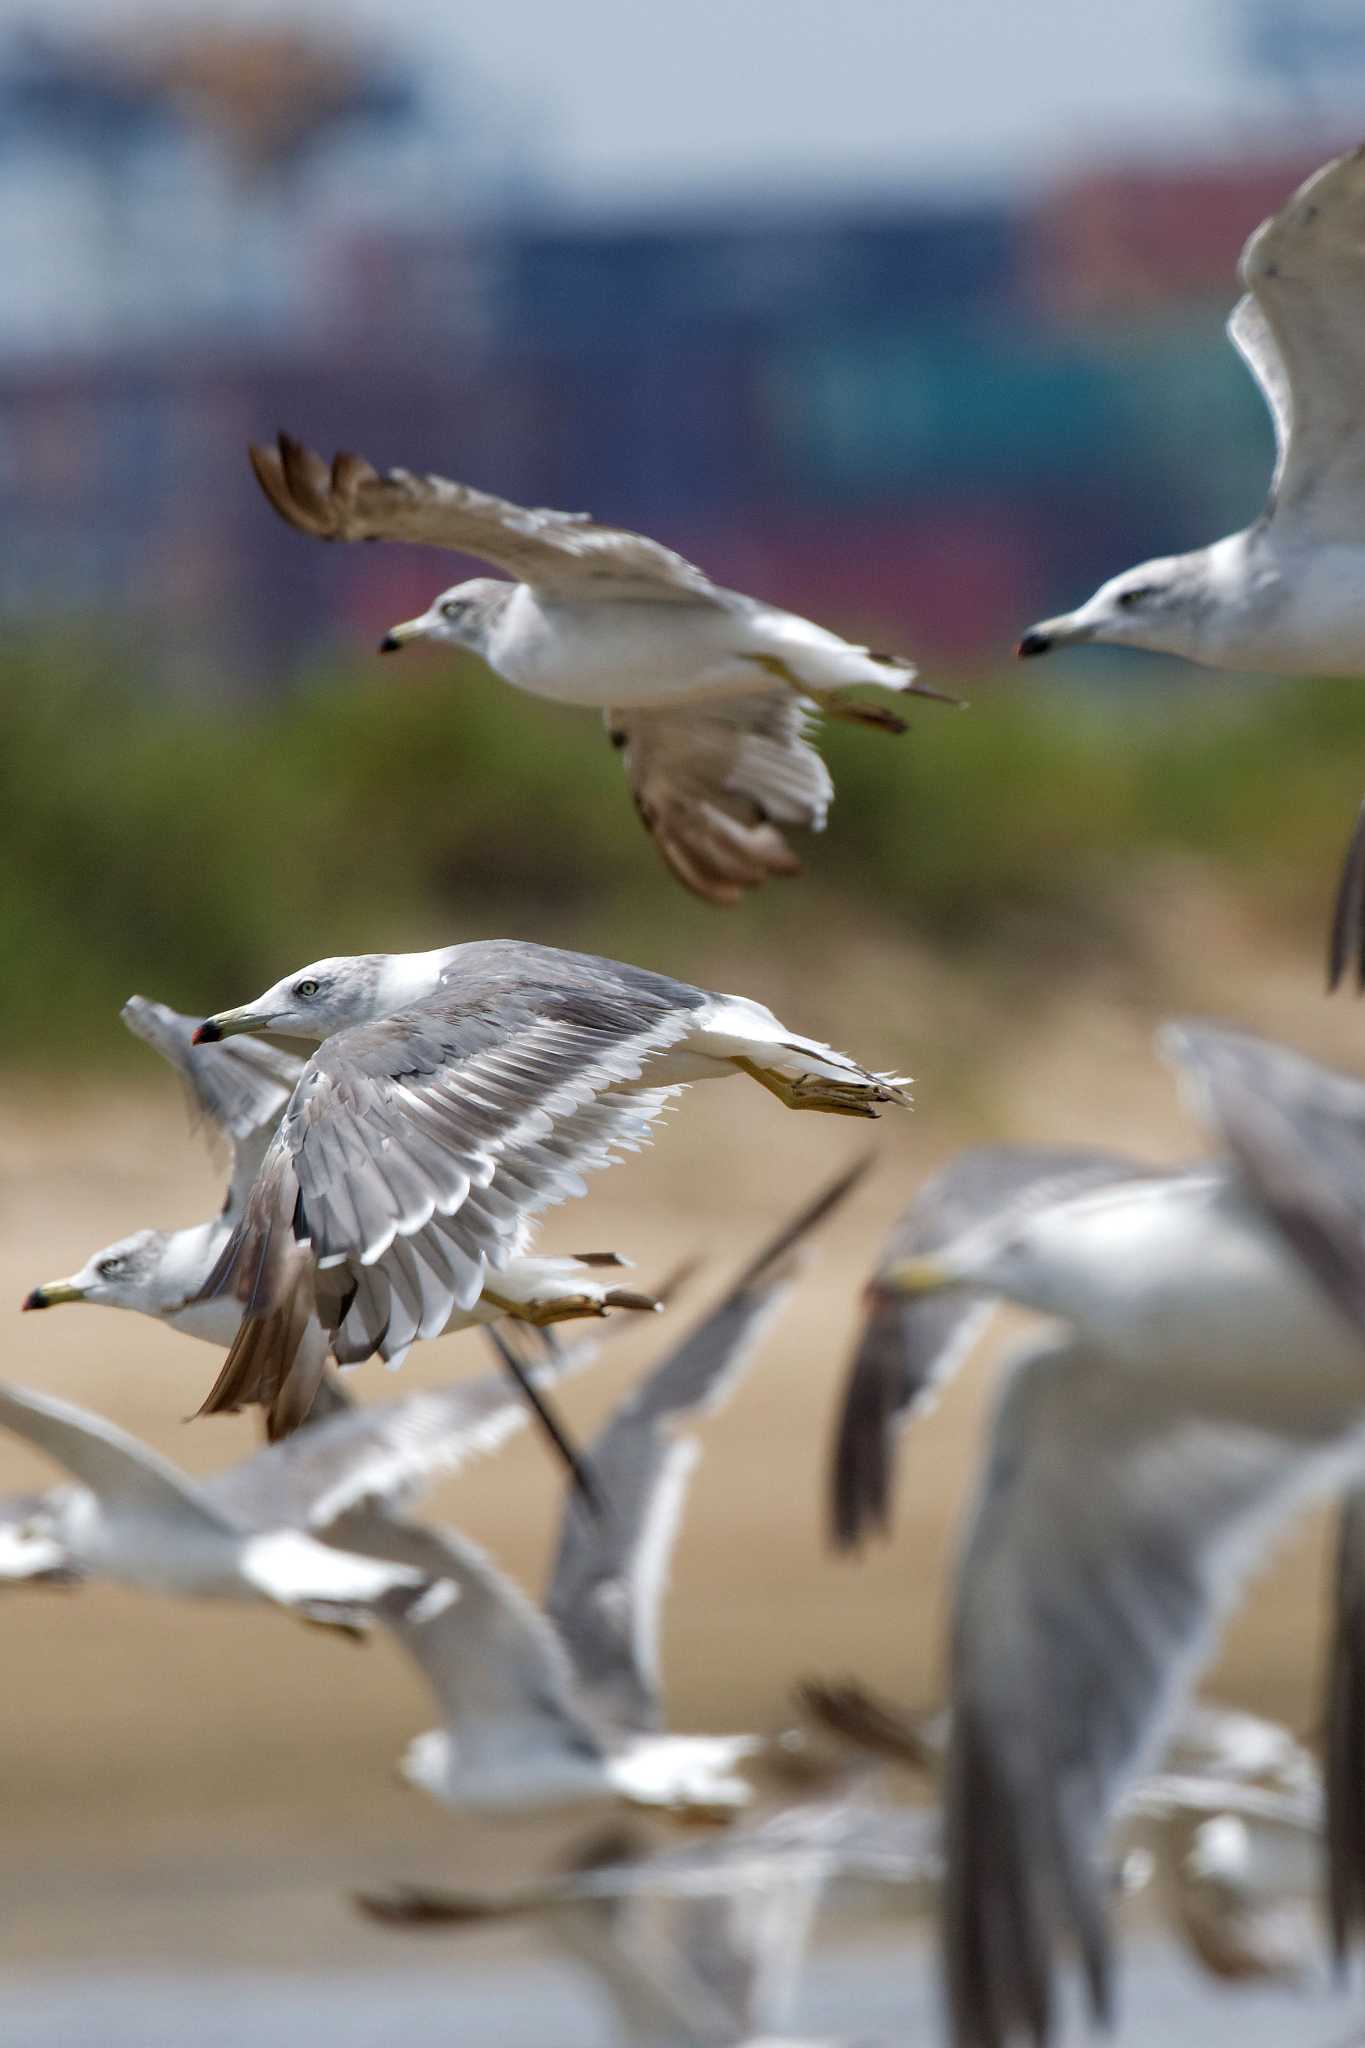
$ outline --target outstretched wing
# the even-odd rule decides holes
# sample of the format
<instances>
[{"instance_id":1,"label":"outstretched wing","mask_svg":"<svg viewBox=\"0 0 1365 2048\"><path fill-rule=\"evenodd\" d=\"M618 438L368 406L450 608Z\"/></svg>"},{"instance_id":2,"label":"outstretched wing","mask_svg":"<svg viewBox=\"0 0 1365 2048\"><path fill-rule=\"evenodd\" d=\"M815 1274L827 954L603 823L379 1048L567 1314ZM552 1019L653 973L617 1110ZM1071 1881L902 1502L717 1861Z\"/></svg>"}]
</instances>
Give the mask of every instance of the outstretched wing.
<instances>
[{"instance_id":1,"label":"outstretched wing","mask_svg":"<svg viewBox=\"0 0 1365 2048\"><path fill-rule=\"evenodd\" d=\"M189 1529L193 1523L210 1526L218 1534L234 1526L214 1508L195 1483L149 1447L94 1412L26 1388L0 1382L0 1426L37 1447L108 1505L136 1512L171 1513Z\"/></svg>"},{"instance_id":2,"label":"outstretched wing","mask_svg":"<svg viewBox=\"0 0 1365 2048\"><path fill-rule=\"evenodd\" d=\"M575 1704L570 1666L550 1624L476 1546L452 1529L435 1529L398 1520L376 1510L357 1508L318 1534L337 1549L413 1568L434 1582L447 1581L457 1596L446 1605L413 1604L403 1597L377 1605L381 1618L422 1671L440 1707L442 1723L458 1745L464 1766L476 1773L481 1753L505 1760L519 1751L538 1762L545 1755L568 1751L587 1762L604 1754L597 1732Z\"/></svg>"},{"instance_id":3,"label":"outstretched wing","mask_svg":"<svg viewBox=\"0 0 1365 2048\"><path fill-rule=\"evenodd\" d=\"M253 469L272 506L291 526L325 540L399 540L447 548L485 559L546 594L577 602L604 600L699 603L725 601L705 573L665 546L632 532L596 525L587 514L528 508L435 475L394 469L381 473L362 457L342 451L331 463L283 433L274 447L255 445L249 451Z\"/></svg>"},{"instance_id":4,"label":"outstretched wing","mask_svg":"<svg viewBox=\"0 0 1365 2048\"><path fill-rule=\"evenodd\" d=\"M854 1548L873 1532L889 1532L895 1447L901 1426L925 1408L969 1352L994 1307L959 1291L912 1298L880 1283L880 1276L903 1260L940 1249L977 1224L1031 1212L1095 1188L1149 1176L1135 1162L1095 1149L990 1145L960 1153L919 1191L893 1228L867 1292L864 1319L847 1376L832 1452L830 1475L830 1530L836 1548Z\"/></svg>"},{"instance_id":5,"label":"outstretched wing","mask_svg":"<svg viewBox=\"0 0 1365 2048\"><path fill-rule=\"evenodd\" d=\"M823 830L834 789L828 770L809 738L817 722L813 705L790 691L776 691L702 701L671 709L619 708L605 714L610 741L619 749L636 808L669 867L684 885L708 901L729 905L772 876L797 874L801 865L784 838L784 828Z\"/></svg>"},{"instance_id":6,"label":"outstretched wing","mask_svg":"<svg viewBox=\"0 0 1365 2048\"><path fill-rule=\"evenodd\" d=\"M1153 1758L1209 1648L1213 1630L1272 1531L1308 1496L1340 1479L1341 1454L1326 1437L1290 1435L1199 1410L1185 1373L1132 1375L1074 1343L1047 1342L1028 1352L1006 1386L956 1588L952 1666L953 1721L946 1782L943 1941L954 2041L970 2048L1053 2040L1056 1951L1067 1944L1081 1957L1093 2012L1103 2024L1112 2014L1112 1977L1101 1856L1106 1830L1134 1777Z\"/></svg>"},{"instance_id":7,"label":"outstretched wing","mask_svg":"<svg viewBox=\"0 0 1365 2048\"><path fill-rule=\"evenodd\" d=\"M402 1507L438 1475L454 1473L475 1457L492 1453L531 1418L531 1409L503 1370L480 1379L342 1411L319 1420L205 1483L205 1491L242 1525L263 1528L320 1526L357 1507ZM601 1354L602 1344L592 1339L559 1350L529 1373L536 1388L546 1388L586 1368Z\"/></svg>"},{"instance_id":8,"label":"outstretched wing","mask_svg":"<svg viewBox=\"0 0 1365 2048\"><path fill-rule=\"evenodd\" d=\"M713 1410L729 1395L791 1287L794 1249L846 1193L865 1168L859 1161L788 1222L718 1305L615 1411L585 1454L601 1503L588 1504L575 1492L567 1500L546 1608L568 1650L584 1694L618 1726L649 1732L662 1726L658 1656L659 1610L688 1476L699 1452L695 1443L672 1434L678 1417Z\"/></svg>"},{"instance_id":9,"label":"outstretched wing","mask_svg":"<svg viewBox=\"0 0 1365 2048\"><path fill-rule=\"evenodd\" d=\"M1321 540L1365 540L1365 234L1365 150L1357 149L1319 169L1248 241L1241 259L1242 281L1254 304L1241 303L1234 313L1230 334L1261 386L1275 422L1279 453L1269 509L1278 523L1290 523Z\"/></svg>"},{"instance_id":10,"label":"outstretched wing","mask_svg":"<svg viewBox=\"0 0 1365 2048\"><path fill-rule=\"evenodd\" d=\"M454 1313L477 1302L487 1274L524 1246L532 1220L542 1209L587 1191L581 1176L644 1144L671 1090L633 1088L651 1056L687 1035L689 1013L662 1000L649 1004L607 992L514 986L471 1003L453 991L325 1041L305 1068L236 1230L204 1293L232 1292L243 1302L244 1321L224 1368L224 1383L244 1375L281 1386L314 1312L330 1331L344 1322L356 1290L343 1268L377 1268L388 1290L382 1298L402 1308L408 1342L438 1336ZM396 1365L405 1351L388 1324L376 1341Z\"/></svg>"},{"instance_id":11,"label":"outstretched wing","mask_svg":"<svg viewBox=\"0 0 1365 2048\"><path fill-rule=\"evenodd\" d=\"M228 1208L239 1210L260 1166L268 1140L301 1073L303 1061L252 1036L243 1034L219 1043L193 1044L193 1034L204 1019L185 1015L157 1001L134 995L125 1003L120 1014L127 1028L158 1052L177 1071L198 1114L231 1143L234 1154Z\"/></svg>"}]
</instances>

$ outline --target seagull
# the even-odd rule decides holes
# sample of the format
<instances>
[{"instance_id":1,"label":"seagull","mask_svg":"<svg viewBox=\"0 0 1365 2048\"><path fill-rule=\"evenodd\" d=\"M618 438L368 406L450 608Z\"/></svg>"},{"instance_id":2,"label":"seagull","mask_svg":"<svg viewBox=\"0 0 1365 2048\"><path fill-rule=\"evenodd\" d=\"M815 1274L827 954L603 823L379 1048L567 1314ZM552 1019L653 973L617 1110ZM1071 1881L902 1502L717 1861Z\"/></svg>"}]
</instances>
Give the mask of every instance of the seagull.
<instances>
[{"instance_id":1,"label":"seagull","mask_svg":"<svg viewBox=\"0 0 1365 2048\"><path fill-rule=\"evenodd\" d=\"M158 1051L179 1074L196 1113L231 1150L231 1175L222 1209L215 1219L176 1231L144 1229L102 1248L78 1272L32 1289L21 1306L31 1312L77 1301L135 1310L225 1350L233 1346L241 1326L241 1304L230 1294L205 1295L205 1286L243 1218L246 1201L304 1062L245 1033L222 1045L202 1037L204 1020L135 994L120 1013L127 1028ZM451 1313L439 1335L464 1330L508 1315L541 1326L579 1315L601 1315L614 1308L654 1310L656 1299L601 1275L626 1263L612 1252L571 1257L522 1256L511 1260L500 1276L496 1300L486 1295ZM226 1412L259 1401L265 1408L270 1437L284 1436L322 1405L331 1406L324 1372L330 1337L313 1318L301 1333L292 1371L277 1377L264 1373L220 1377L200 1412ZM377 1352L400 1361L407 1348L383 1277L361 1277L379 1341L352 1356L343 1344L337 1355L349 1364Z\"/></svg>"},{"instance_id":2,"label":"seagull","mask_svg":"<svg viewBox=\"0 0 1365 2048\"><path fill-rule=\"evenodd\" d=\"M381 1617L426 1678L441 1708L442 1725L411 1743L400 1767L410 1782L457 1810L510 1813L613 1800L707 1818L727 1818L752 1796L738 1767L763 1747L755 1735L691 1736L663 1732L657 1640L664 1582L697 1446L672 1432L679 1418L713 1410L730 1394L790 1289L797 1243L836 1205L861 1171L861 1164L829 1186L784 1227L748 1267L724 1299L616 1409L586 1454L602 1495L596 1516L569 1496L544 1611L538 1610L473 1543L455 1531L422 1528L373 1508L344 1512L326 1535L349 1551L408 1566L426 1580L450 1582L457 1598L414 1617L408 1602L378 1603Z\"/></svg>"},{"instance_id":3,"label":"seagull","mask_svg":"<svg viewBox=\"0 0 1365 2048\"><path fill-rule=\"evenodd\" d=\"M73 1512L66 1487L0 1499L0 1582L76 1583L103 1574L146 1583L142 1547L155 1515L167 1518L156 1526L171 1552L187 1551L197 1510L217 1527L265 1539L287 1534L309 1538L309 1557L324 1546L311 1540L350 1510L407 1509L436 1477L453 1475L472 1459L492 1454L527 1422L532 1412L518 1387L501 1371L480 1378L357 1408L335 1389L332 1412L211 1477L191 1481L146 1447L91 1412L12 1388L13 1410L0 1410L4 1426L38 1444L81 1479L97 1501L98 1543L86 1531L96 1511L83 1501ZM596 1362L603 1347L584 1339L525 1369L537 1392L558 1385ZM191 1576L200 1570L194 1557L178 1559ZM490 1329L488 1339L500 1353L502 1340ZM325 1550L319 1569L334 1569Z\"/></svg>"},{"instance_id":4,"label":"seagull","mask_svg":"<svg viewBox=\"0 0 1365 2048\"><path fill-rule=\"evenodd\" d=\"M159 1595L272 1602L311 1620L355 1628L356 1615L386 1595L410 1608L415 1593L429 1588L423 1574L407 1565L350 1555L294 1527L255 1525L147 1446L89 1410L28 1389L0 1383L0 1427L32 1444L68 1472L75 1482L43 1494L14 1540L51 1569L76 1577L99 1575Z\"/></svg>"},{"instance_id":5,"label":"seagull","mask_svg":"<svg viewBox=\"0 0 1365 2048\"><path fill-rule=\"evenodd\" d=\"M810 740L819 713L899 734L907 727L892 711L849 700L843 693L862 684L931 697L904 656L875 652L788 612L715 585L702 571L653 539L596 525L587 515L524 508L445 478L397 469L381 474L360 456L340 452L331 464L283 433L275 445L250 448L252 467L273 508L294 528L326 540L400 540L449 548L489 560L516 580L478 577L445 590L422 616L395 626L379 644L385 653L422 639L472 652L515 688L551 700L602 709L611 744L620 751L637 810L669 868L686 887L712 903L729 905L770 877L800 871L784 832L822 829L834 791L828 770Z\"/></svg>"},{"instance_id":6,"label":"seagull","mask_svg":"<svg viewBox=\"0 0 1365 2048\"><path fill-rule=\"evenodd\" d=\"M1167 1028L1160 1043L1223 1148L1223 1160L1182 1172L1123 1171L1069 1193L1054 1162L1043 1169L1043 1199L980 1181L981 1211L932 1246L892 1255L876 1285L930 1302L941 1292L1012 1302L1053 1319L1053 1328L1016 1357L994 1423L955 1591L952 1660L953 1726L946 1769L944 1951L953 2048L1051 2040L1056 1950L1067 1941L1079 1955L1094 2016L1112 2016L1113 1971L1099 1871L1103 1835L1129 1789L1160 1748L1222 1616L1269 1539L1305 1501L1358 1481L1365 1450L1365 1087L1283 1049L1234 1032L1189 1024ZM903 1380L879 1367L884 1431L912 1407L962 1333L939 1317L907 1337ZM853 1487L854 1515L878 1499Z\"/></svg>"},{"instance_id":7,"label":"seagull","mask_svg":"<svg viewBox=\"0 0 1365 2048\"><path fill-rule=\"evenodd\" d=\"M480 1301L516 1311L507 1281L538 1212L585 1190L581 1175L647 1143L653 1123L682 1083L746 1072L791 1108L865 1117L910 1099L903 1077L871 1072L832 1048L793 1033L762 1005L593 956L501 939L407 954L328 958L296 971L246 1005L211 1016L198 1030L199 1043L260 1029L323 1042L301 1075L237 1227L204 1291L234 1295L244 1317L218 1386L225 1399L260 1382L283 1385L309 1317L317 1314L343 1364L382 1351L396 1365L416 1338L433 1336Z\"/></svg>"},{"instance_id":8,"label":"seagull","mask_svg":"<svg viewBox=\"0 0 1365 2048\"><path fill-rule=\"evenodd\" d=\"M1262 673L1357 676L1365 669L1365 155L1365 146L1334 159L1312 175L1246 242L1239 267L1243 293L1229 320L1228 336L1260 388L1274 425L1277 459L1266 504L1251 526L1196 550L1145 562L1108 580L1077 610L1038 622L1023 634L1017 653L1032 658L1081 641L1125 644L1173 654L1210 667ZM1365 988L1365 810L1363 805L1343 870L1330 945L1329 978L1335 987L1354 951L1360 985Z\"/></svg>"}]
</instances>

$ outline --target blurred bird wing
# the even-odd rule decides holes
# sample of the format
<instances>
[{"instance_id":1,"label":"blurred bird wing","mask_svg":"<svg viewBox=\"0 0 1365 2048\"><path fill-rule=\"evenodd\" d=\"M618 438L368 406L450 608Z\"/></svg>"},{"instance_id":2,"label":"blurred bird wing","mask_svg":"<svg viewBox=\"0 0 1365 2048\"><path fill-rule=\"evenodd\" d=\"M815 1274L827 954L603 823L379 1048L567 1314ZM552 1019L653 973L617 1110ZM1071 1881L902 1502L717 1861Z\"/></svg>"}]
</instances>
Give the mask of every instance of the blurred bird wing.
<instances>
[{"instance_id":1,"label":"blurred bird wing","mask_svg":"<svg viewBox=\"0 0 1365 2048\"><path fill-rule=\"evenodd\" d=\"M428 1391L327 1416L206 1483L206 1490L238 1520L252 1527L321 1527L356 1508L405 1506L436 1476L454 1473L472 1459L493 1453L529 1419L531 1410L504 1372L467 1383ZM601 1352L598 1344L584 1343L563 1349L529 1373L537 1387L550 1386L591 1364Z\"/></svg>"},{"instance_id":2,"label":"blurred bird wing","mask_svg":"<svg viewBox=\"0 0 1365 2048\"><path fill-rule=\"evenodd\" d=\"M470 1770L477 1770L479 1753L524 1751L529 1757L568 1750L587 1763L604 1756L602 1742L574 1701L571 1665L553 1628L480 1549L453 1529L436 1529L401 1521L373 1508L357 1508L317 1532L322 1540L348 1552L412 1568L434 1583L445 1581L457 1597L432 1611L399 1598L378 1605L381 1619L422 1671L439 1706L443 1722Z\"/></svg>"},{"instance_id":3,"label":"blurred bird wing","mask_svg":"<svg viewBox=\"0 0 1365 2048\"><path fill-rule=\"evenodd\" d=\"M889 1530L895 1444L902 1425L926 1410L974 1346L995 1306L960 1290L914 1298L879 1284L879 1277L906 1259L940 1250L977 1225L1029 1214L1094 1189L1153 1177L1149 1168L1098 1149L989 1145L962 1152L921 1188L893 1227L869 1287L864 1318L846 1378L831 1460L831 1533L838 1548L852 1548L875 1530Z\"/></svg>"},{"instance_id":4,"label":"blurred bird wing","mask_svg":"<svg viewBox=\"0 0 1365 2048\"><path fill-rule=\"evenodd\" d=\"M1357 149L1318 170L1249 238L1241 258L1241 279L1255 306L1242 302L1234 313L1229 333L1261 386L1274 419L1279 452L1269 509L1278 525L1292 525L1319 540L1365 541L1365 422L1360 399L1365 387L1365 150Z\"/></svg>"},{"instance_id":5,"label":"blurred bird wing","mask_svg":"<svg viewBox=\"0 0 1365 2048\"><path fill-rule=\"evenodd\" d=\"M237 1526L218 1510L194 1482L149 1447L93 1412L42 1393L0 1382L0 1427L33 1444L108 1506L171 1515L187 1525L196 1523L219 1534L237 1533Z\"/></svg>"},{"instance_id":6,"label":"blurred bird wing","mask_svg":"<svg viewBox=\"0 0 1365 2048\"><path fill-rule=\"evenodd\" d=\"M589 1504L575 1491L567 1497L546 1609L568 1650L584 1694L618 1727L646 1732L662 1725L658 1653L660 1614L669 1563L690 1473L700 1451L695 1441L675 1438L671 1428L683 1416L716 1411L747 1369L794 1283L798 1247L862 1175L866 1162L858 1161L785 1223L724 1297L617 1408L584 1454L601 1503Z\"/></svg>"},{"instance_id":7,"label":"blurred bird wing","mask_svg":"<svg viewBox=\"0 0 1365 2048\"><path fill-rule=\"evenodd\" d=\"M772 876L799 873L800 864L784 838L784 829L823 830L834 790L829 771L810 739L819 719L809 701L787 690L775 690L660 709L629 707L607 710L605 717L611 743L619 750L636 809L668 866L685 886L706 900L729 905Z\"/></svg>"},{"instance_id":8,"label":"blurred bird wing","mask_svg":"<svg viewBox=\"0 0 1365 2048\"><path fill-rule=\"evenodd\" d=\"M249 457L258 480L278 514L297 529L327 540L399 540L447 548L486 559L547 596L578 603L615 600L722 604L729 601L702 571L660 543L631 532L597 525L585 514L526 507L436 475L393 469L380 473L362 457L342 451L329 466L319 455L283 433L275 446L252 446Z\"/></svg>"},{"instance_id":9,"label":"blurred bird wing","mask_svg":"<svg viewBox=\"0 0 1365 2048\"><path fill-rule=\"evenodd\" d=\"M1076 1342L1049 1341L1029 1350L1010 1376L1000 1405L955 1594L951 1736L945 1800L945 1953L958 2040L1048 2039L1056 1949L1069 1941L1082 1958L1094 2013L1103 2020L1111 2005L1111 1963L1099 1858L1104 1832L1129 1785L1159 1747L1227 1606L1273 1530L1305 1497L1341 1478L1343 1453L1306 1424L1299 1440L1195 1409L1183 1374L1137 1381Z\"/></svg>"}]
</instances>

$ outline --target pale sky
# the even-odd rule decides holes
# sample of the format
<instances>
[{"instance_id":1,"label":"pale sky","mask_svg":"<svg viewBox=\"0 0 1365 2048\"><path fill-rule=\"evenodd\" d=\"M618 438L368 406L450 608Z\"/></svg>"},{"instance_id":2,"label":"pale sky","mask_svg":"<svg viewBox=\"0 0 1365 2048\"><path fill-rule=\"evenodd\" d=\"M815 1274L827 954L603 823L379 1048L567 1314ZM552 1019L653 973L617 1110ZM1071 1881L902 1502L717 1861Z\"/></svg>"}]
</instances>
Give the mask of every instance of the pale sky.
<instances>
[{"instance_id":1,"label":"pale sky","mask_svg":"<svg viewBox=\"0 0 1365 2048\"><path fill-rule=\"evenodd\" d=\"M43 23L134 23L159 18L349 21L418 58L451 114L471 101L523 126L558 198L568 205L702 198L736 188L807 191L945 184L967 189L1036 182L1070 163L1150 155L1233 154L1315 143L1314 123L1294 128L1275 94L1242 64L1240 26L1257 0L802 0L369 0L300 0L288 8L252 0L110 0L42 0ZM0 0L0 23L34 18L37 10ZM1347 106L1365 81L1357 71L1342 91ZM1335 145L1343 129L1327 122L1322 139Z\"/></svg>"}]
</instances>

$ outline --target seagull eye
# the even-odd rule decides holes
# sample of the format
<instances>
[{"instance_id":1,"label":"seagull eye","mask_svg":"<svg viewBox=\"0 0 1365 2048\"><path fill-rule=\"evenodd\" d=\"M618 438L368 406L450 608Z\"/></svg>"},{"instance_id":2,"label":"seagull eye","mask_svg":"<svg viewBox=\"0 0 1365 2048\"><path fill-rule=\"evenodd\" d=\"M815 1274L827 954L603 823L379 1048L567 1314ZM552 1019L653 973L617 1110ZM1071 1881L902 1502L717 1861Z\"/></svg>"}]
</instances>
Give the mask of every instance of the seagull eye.
<instances>
[{"instance_id":1,"label":"seagull eye","mask_svg":"<svg viewBox=\"0 0 1365 2048\"><path fill-rule=\"evenodd\" d=\"M1116 600L1118 607L1125 609L1130 608L1144 601L1153 594L1157 586L1147 585L1131 587L1119 593Z\"/></svg>"},{"instance_id":2,"label":"seagull eye","mask_svg":"<svg viewBox=\"0 0 1365 2048\"><path fill-rule=\"evenodd\" d=\"M454 621L461 616L465 608L463 601L457 600L447 600L441 604L440 609L442 616L448 620Z\"/></svg>"},{"instance_id":3,"label":"seagull eye","mask_svg":"<svg viewBox=\"0 0 1365 2048\"><path fill-rule=\"evenodd\" d=\"M100 1276L106 1278L115 1277L123 1271L127 1262L125 1256L119 1255L100 1260L97 1265L97 1271Z\"/></svg>"},{"instance_id":4,"label":"seagull eye","mask_svg":"<svg viewBox=\"0 0 1365 2048\"><path fill-rule=\"evenodd\" d=\"M294 986L293 993L295 997L303 999L310 998L316 995L319 991L320 983L315 979L305 978Z\"/></svg>"}]
</instances>

